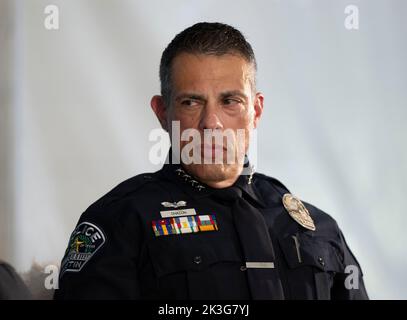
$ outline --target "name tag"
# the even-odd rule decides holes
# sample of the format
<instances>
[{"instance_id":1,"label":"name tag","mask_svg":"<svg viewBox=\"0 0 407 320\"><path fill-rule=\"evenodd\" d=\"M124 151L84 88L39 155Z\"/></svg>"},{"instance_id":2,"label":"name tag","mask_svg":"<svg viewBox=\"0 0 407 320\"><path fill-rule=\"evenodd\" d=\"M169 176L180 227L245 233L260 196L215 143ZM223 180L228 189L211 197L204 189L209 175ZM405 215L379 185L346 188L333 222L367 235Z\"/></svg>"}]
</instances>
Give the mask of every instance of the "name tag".
<instances>
[{"instance_id":1,"label":"name tag","mask_svg":"<svg viewBox=\"0 0 407 320\"><path fill-rule=\"evenodd\" d=\"M246 262L246 268L274 268L274 263L272 262Z\"/></svg>"},{"instance_id":2,"label":"name tag","mask_svg":"<svg viewBox=\"0 0 407 320\"><path fill-rule=\"evenodd\" d=\"M178 217L187 216L196 215L196 213L195 209L191 208L192 209L180 209L176 210L160 211L161 217L163 218Z\"/></svg>"}]
</instances>

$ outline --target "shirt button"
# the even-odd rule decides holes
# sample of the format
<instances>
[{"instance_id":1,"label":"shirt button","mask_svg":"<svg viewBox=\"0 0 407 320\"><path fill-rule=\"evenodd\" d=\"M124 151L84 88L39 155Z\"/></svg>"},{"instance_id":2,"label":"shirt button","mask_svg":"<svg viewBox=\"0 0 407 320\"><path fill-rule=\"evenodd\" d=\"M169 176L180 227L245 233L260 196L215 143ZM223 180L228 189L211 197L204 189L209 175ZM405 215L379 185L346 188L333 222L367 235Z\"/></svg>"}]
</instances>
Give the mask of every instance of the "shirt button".
<instances>
[{"instance_id":1,"label":"shirt button","mask_svg":"<svg viewBox=\"0 0 407 320\"><path fill-rule=\"evenodd\" d=\"M325 263L322 257L319 257L318 259L318 263L319 262L321 266L325 266Z\"/></svg>"},{"instance_id":2,"label":"shirt button","mask_svg":"<svg viewBox=\"0 0 407 320\"><path fill-rule=\"evenodd\" d=\"M200 264L202 261L202 257L200 256L195 256L194 259L194 263L196 264Z\"/></svg>"}]
</instances>

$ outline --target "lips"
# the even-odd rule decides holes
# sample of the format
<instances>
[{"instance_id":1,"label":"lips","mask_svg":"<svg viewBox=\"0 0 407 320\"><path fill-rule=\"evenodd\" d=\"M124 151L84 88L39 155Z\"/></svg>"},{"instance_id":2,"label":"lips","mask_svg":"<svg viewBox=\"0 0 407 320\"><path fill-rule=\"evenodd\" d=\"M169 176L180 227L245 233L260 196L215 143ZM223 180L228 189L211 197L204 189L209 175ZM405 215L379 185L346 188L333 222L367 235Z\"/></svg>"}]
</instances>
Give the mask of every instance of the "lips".
<instances>
[{"instance_id":1,"label":"lips","mask_svg":"<svg viewBox=\"0 0 407 320\"><path fill-rule=\"evenodd\" d=\"M226 148L220 145L214 145L216 144L210 145L206 144L202 144L201 147L203 149L214 150L218 150L222 151L227 149Z\"/></svg>"},{"instance_id":2,"label":"lips","mask_svg":"<svg viewBox=\"0 0 407 320\"><path fill-rule=\"evenodd\" d=\"M205 157L209 157L213 158L217 155L223 157L223 153L226 149L222 147L224 146L214 145L202 144L201 147L201 155Z\"/></svg>"}]
</instances>

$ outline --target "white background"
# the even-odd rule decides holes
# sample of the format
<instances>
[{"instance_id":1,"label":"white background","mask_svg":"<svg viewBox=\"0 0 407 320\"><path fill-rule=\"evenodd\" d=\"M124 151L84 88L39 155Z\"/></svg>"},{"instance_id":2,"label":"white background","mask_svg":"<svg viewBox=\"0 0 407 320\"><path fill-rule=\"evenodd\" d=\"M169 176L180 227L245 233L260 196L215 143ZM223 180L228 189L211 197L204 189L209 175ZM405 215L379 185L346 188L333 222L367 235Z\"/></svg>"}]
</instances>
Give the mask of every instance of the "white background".
<instances>
[{"instance_id":1,"label":"white background","mask_svg":"<svg viewBox=\"0 0 407 320\"><path fill-rule=\"evenodd\" d=\"M159 125L149 106L150 97L159 92L158 67L162 50L177 33L198 21L216 21L228 23L241 30L254 47L259 67L259 88L265 95L265 111L258 133L258 170L281 180L294 194L326 211L337 220L362 267L370 297L378 299L407 299L407 247L405 202L407 189L407 154L406 145L407 87L406 0L329 1L325 0L305 1L124 1L92 0L14 1L0 0L0 193L0 257L9 261L20 271L28 270L33 262L60 262L69 237L81 213L93 202L120 182L138 173L160 169L148 161L148 152L153 143L148 140L149 132ZM44 29L44 7L52 3L59 7L60 30L51 31ZM359 7L359 30L346 30L344 8L351 3Z\"/></svg>"}]
</instances>

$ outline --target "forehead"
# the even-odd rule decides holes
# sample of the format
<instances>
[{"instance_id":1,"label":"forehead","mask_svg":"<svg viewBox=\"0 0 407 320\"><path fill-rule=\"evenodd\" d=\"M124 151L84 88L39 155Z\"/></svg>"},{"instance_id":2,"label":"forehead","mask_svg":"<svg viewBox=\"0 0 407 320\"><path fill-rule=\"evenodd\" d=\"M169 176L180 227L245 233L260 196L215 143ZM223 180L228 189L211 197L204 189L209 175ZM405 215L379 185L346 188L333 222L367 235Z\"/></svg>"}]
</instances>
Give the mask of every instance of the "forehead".
<instances>
[{"instance_id":1,"label":"forehead","mask_svg":"<svg viewBox=\"0 0 407 320\"><path fill-rule=\"evenodd\" d=\"M216 55L182 53L176 56L172 64L172 83L176 91L183 90L203 90L209 87L218 87L221 89L240 89L244 90L248 85L249 87L254 76L254 69L251 63L247 62L242 56L232 54Z\"/></svg>"}]
</instances>

